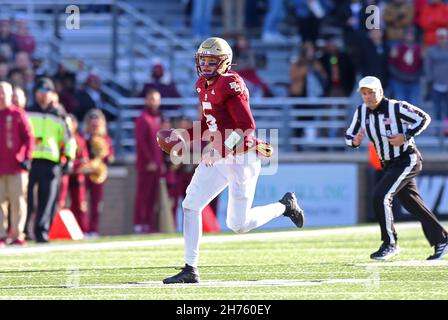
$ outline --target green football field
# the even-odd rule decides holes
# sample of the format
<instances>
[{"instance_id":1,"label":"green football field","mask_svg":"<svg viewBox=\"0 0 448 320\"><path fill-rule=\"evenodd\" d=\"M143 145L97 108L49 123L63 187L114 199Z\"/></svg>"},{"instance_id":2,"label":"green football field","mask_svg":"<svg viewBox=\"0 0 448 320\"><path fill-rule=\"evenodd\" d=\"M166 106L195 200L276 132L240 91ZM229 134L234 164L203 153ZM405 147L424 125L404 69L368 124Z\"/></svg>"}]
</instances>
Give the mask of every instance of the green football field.
<instances>
[{"instance_id":1,"label":"green football field","mask_svg":"<svg viewBox=\"0 0 448 320\"><path fill-rule=\"evenodd\" d=\"M74 242L66 241L57 241L44 245L29 245L25 248L8 247L0 250L0 299L98 299L105 300L114 299L183 300L188 299L211 300L355 299L448 299L448 257L443 261L429 262L424 259L434 251L428 245L418 224L414 223L397 224L401 254L390 261L384 262L370 260L369 255L379 247L379 228L376 224L354 227L276 231L241 234L207 234L202 238L200 265L201 283L185 285L163 285L160 280L179 271L175 269L183 265L183 240L180 234L118 237L104 237L99 239Z\"/></svg>"}]
</instances>

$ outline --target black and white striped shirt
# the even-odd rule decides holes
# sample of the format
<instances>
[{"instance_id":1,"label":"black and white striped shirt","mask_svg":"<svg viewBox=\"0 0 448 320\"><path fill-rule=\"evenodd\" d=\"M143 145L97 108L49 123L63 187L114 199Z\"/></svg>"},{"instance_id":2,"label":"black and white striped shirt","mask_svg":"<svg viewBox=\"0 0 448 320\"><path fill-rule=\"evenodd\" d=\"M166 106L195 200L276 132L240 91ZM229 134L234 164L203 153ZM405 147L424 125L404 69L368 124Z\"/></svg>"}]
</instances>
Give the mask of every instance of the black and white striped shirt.
<instances>
[{"instance_id":1,"label":"black and white striped shirt","mask_svg":"<svg viewBox=\"0 0 448 320\"><path fill-rule=\"evenodd\" d=\"M356 108L350 127L346 130L345 141L347 145L354 148L359 147L353 145L353 137L362 129L374 145L381 161L387 161L399 157L410 148L415 148L415 142L413 138L425 130L431 121L430 116L419 108L410 104L405 101L400 101L384 98L375 110L370 110L364 103ZM389 142L387 138L397 134L406 134L406 141L402 146L394 147Z\"/></svg>"}]
</instances>

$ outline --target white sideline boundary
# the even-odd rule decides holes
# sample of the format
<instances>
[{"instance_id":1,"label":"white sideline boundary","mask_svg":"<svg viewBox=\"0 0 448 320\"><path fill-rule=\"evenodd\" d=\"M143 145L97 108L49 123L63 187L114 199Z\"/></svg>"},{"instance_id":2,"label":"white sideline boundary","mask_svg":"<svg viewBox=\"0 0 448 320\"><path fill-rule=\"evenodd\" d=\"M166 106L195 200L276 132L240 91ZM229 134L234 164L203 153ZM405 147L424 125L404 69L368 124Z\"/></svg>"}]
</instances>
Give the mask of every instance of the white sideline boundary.
<instances>
[{"instance_id":1,"label":"white sideline boundary","mask_svg":"<svg viewBox=\"0 0 448 320\"><path fill-rule=\"evenodd\" d=\"M150 240L117 241L94 243L46 244L38 244L34 246L26 247L18 247L12 246L0 249L0 256L9 255L21 254L44 253L62 251L66 252L71 251L94 250L107 250L125 248L130 248L153 247L168 245L183 245L183 237L175 237L177 238ZM367 233L379 233L379 225L368 225L366 226L352 226L333 228L306 230L252 233L229 235L215 235L202 237L201 244L208 243L217 243L237 241L256 241L261 240L266 241L272 239L290 238L319 237L331 235ZM395 223L396 230L403 230L417 228L421 225L416 222Z\"/></svg>"}]
</instances>

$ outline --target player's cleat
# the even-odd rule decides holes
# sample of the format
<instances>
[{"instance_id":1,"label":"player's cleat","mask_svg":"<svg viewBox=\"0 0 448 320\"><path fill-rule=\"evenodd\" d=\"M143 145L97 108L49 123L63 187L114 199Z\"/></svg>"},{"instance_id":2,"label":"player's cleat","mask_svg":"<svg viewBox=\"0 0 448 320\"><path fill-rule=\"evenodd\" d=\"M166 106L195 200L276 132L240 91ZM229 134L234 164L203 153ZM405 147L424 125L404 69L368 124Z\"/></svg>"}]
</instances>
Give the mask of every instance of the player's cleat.
<instances>
[{"instance_id":1,"label":"player's cleat","mask_svg":"<svg viewBox=\"0 0 448 320\"><path fill-rule=\"evenodd\" d=\"M171 277L164 279L163 282L165 284L188 283L198 283L200 279L199 280L199 276L198 269L187 264L185 264L185 267L181 268L181 272Z\"/></svg>"},{"instance_id":2,"label":"player's cleat","mask_svg":"<svg viewBox=\"0 0 448 320\"><path fill-rule=\"evenodd\" d=\"M289 217L292 221L298 228L302 228L303 227L305 218L304 217L304 212L300 207L298 204L297 199L294 192L287 192L279 202L285 205L286 209L284 213L284 216Z\"/></svg>"},{"instance_id":3,"label":"player's cleat","mask_svg":"<svg viewBox=\"0 0 448 320\"><path fill-rule=\"evenodd\" d=\"M400 249L398 245L395 245L383 243L378 250L370 255L370 258L376 260L387 260L399 254L400 253Z\"/></svg>"},{"instance_id":4,"label":"player's cleat","mask_svg":"<svg viewBox=\"0 0 448 320\"><path fill-rule=\"evenodd\" d=\"M427 260L439 260L443 258L444 256L448 251L448 237L446 237L443 241L435 245L435 253L427 258Z\"/></svg>"}]
</instances>

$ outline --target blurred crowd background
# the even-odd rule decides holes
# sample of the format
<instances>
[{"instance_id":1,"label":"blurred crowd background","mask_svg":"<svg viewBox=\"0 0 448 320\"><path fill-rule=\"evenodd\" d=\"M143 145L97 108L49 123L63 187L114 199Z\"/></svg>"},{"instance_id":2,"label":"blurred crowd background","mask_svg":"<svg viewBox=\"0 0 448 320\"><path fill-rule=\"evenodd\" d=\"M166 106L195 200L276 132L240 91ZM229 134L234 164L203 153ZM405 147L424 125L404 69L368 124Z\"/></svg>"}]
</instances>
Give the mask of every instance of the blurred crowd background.
<instances>
[{"instance_id":1,"label":"blurred crowd background","mask_svg":"<svg viewBox=\"0 0 448 320\"><path fill-rule=\"evenodd\" d=\"M159 128L189 127L198 117L194 86L195 80L194 53L201 41L210 36L224 37L233 47L235 70L244 78L250 91L255 118L262 129L283 128L279 135L279 148L288 153L316 152L345 152L341 136L354 107L360 102L355 89L357 81L366 74L381 79L387 96L408 101L428 111L434 122L421 144L425 148L444 151L448 125L448 5L444 0L224 0L168 0L161 3L151 0L105 1L98 5L78 0L80 28L71 28L66 23L73 11L65 11L68 5L58 0L52 5L45 1L4 1L0 2L0 82L8 82L13 86L12 104L26 112L36 104L36 91L41 78L52 79L51 103L63 111L66 122L78 124L69 137L87 140L87 155L81 155L86 163L98 157L93 150L89 120L99 119L103 138L107 141L107 152L100 157L106 166L115 162L135 161L138 174L134 220L134 232L157 232L154 209L159 198L159 189L166 186L174 215L195 167L189 166L173 166L151 141L155 141L155 133ZM102 209L102 189L91 185L92 171L66 172L66 176L77 177L70 183L66 181L67 188L87 188L91 193L90 197L83 196L72 209L86 235L98 236L98 219ZM65 202L68 190L58 196L60 209L69 205ZM369 28L365 21L373 17L379 28ZM209 209L216 212L215 201ZM367 11L372 4L375 11ZM70 198L81 196L75 192Z\"/></svg>"}]
</instances>

